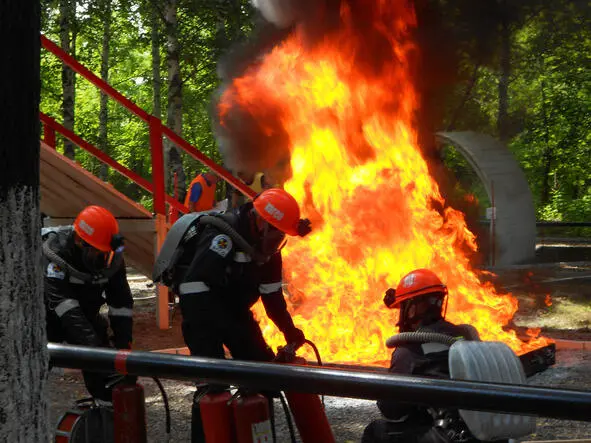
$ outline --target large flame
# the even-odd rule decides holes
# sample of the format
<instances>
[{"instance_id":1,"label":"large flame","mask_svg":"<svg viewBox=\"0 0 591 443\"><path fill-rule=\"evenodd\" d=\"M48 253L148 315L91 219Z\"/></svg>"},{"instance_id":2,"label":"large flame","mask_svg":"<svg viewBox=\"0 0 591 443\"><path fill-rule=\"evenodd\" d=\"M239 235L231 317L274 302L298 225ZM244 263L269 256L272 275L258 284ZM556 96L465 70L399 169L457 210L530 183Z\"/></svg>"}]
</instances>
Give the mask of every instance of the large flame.
<instances>
[{"instance_id":1,"label":"large flame","mask_svg":"<svg viewBox=\"0 0 591 443\"><path fill-rule=\"evenodd\" d=\"M409 72L411 51L415 50L408 33L415 24L414 12L405 2L396 0L374 0L371 30L389 43L378 67L361 66L355 54L379 49L359 46L369 41L358 39L358 30L353 30L351 12L346 6L341 8L341 27L325 36L321 43L309 46L298 28L225 92L220 107L222 117L230 106L240 106L264 127L269 107L280 110L281 123L290 140L292 178L284 186L302 205L303 215L313 220L314 230L309 236L290 240L284 252L285 279L295 322L319 348L323 358L329 361L371 364L388 360L390 354L383 343L396 332L397 310L387 310L382 301L385 289L396 285L404 274L418 268L428 268L436 272L449 288L448 321L473 324L485 340L501 340L520 353L546 344L543 338L535 338L526 343L503 329L517 310L517 301L510 295L497 294L491 283L482 283L469 263L467 252L476 250L475 237L467 227L462 213L445 204L418 146L414 120L416 116L417 98ZM274 348L284 343L284 338L266 317L258 304L255 309L267 340Z\"/></svg>"}]
</instances>

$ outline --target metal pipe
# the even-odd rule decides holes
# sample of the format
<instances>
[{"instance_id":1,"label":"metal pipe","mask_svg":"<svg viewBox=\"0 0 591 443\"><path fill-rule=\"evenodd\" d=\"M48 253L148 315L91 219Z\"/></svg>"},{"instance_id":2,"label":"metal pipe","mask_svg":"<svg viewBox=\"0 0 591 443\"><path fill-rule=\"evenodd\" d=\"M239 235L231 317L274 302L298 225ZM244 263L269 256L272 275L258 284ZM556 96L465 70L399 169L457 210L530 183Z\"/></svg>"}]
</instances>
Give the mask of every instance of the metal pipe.
<instances>
[{"instance_id":1,"label":"metal pipe","mask_svg":"<svg viewBox=\"0 0 591 443\"><path fill-rule=\"evenodd\" d=\"M149 128L149 134L152 163L152 182L154 190L153 195L153 209L156 214L166 215L165 194L165 182L164 159L162 136L162 123L160 119L151 115L148 122Z\"/></svg>"},{"instance_id":2,"label":"metal pipe","mask_svg":"<svg viewBox=\"0 0 591 443\"><path fill-rule=\"evenodd\" d=\"M75 72L81 75L109 96L147 123L149 119L150 115L137 105L123 95L102 79L97 76L56 44L41 33L40 37L43 48L52 53L60 59Z\"/></svg>"},{"instance_id":3,"label":"metal pipe","mask_svg":"<svg viewBox=\"0 0 591 443\"><path fill-rule=\"evenodd\" d=\"M352 371L329 369L317 367L215 359L133 351L124 351L49 343L48 348L53 366L93 370L101 372L119 372L145 376L236 385L258 389L294 391L344 397L368 399L390 399L432 406L522 414L573 420L591 421L591 392L516 385L434 379L364 371Z\"/></svg>"}]
</instances>

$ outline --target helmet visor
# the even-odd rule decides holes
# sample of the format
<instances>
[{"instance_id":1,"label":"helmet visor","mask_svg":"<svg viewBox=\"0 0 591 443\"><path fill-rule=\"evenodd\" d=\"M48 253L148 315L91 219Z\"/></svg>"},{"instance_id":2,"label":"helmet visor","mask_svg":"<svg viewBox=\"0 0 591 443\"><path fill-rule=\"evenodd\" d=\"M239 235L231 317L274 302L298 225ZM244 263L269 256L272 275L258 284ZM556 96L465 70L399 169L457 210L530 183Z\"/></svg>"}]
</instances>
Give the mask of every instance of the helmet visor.
<instances>
[{"instance_id":1,"label":"helmet visor","mask_svg":"<svg viewBox=\"0 0 591 443\"><path fill-rule=\"evenodd\" d=\"M82 263L87 270L93 273L102 271L108 267L112 261L113 257L113 251L104 252L94 247L79 237L76 240L76 245L80 248L81 252Z\"/></svg>"},{"instance_id":2,"label":"helmet visor","mask_svg":"<svg viewBox=\"0 0 591 443\"><path fill-rule=\"evenodd\" d=\"M262 228L260 232L259 251L265 256L270 256L281 250L287 242L286 234L271 225L268 222L264 221L261 223L263 224Z\"/></svg>"}]
</instances>

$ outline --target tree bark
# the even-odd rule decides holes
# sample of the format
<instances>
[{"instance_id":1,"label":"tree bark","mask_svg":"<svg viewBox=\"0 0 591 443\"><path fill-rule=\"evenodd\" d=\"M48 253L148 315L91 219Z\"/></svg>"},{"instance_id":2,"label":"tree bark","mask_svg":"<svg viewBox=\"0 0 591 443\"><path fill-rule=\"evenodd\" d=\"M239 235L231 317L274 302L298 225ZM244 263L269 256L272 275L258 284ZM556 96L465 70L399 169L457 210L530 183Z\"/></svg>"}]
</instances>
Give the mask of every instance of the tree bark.
<instances>
[{"instance_id":1,"label":"tree bark","mask_svg":"<svg viewBox=\"0 0 591 443\"><path fill-rule=\"evenodd\" d=\"M177 4L177 0L167 0L165 12L165 22L167 41L168 90L167 126L179 135L182 135L182 83L180 67L180 47L178 35ZM172 179L176 173L176 188L173 193L181 201L183 201L186 193L186 177L183 166L179 148L167 141L165 143L165 158L168 164L167 169L169 172L169 183L175 182Z\"/></svg>"},{"instance_id":2,"label":"tree bark","mask_svg":"<svg viewBox=\"0 0 591 443\"><path fill-rule=\"evenodd\" d=\"M151 40L152 62L153 90L153 109L152 114L161 120L162 115L161 104L161 66L160 43L160 23L159 12L155 3L151 1L150 5L151 11Z\"/></svg>"},{"instance_id":3,"label":"tree bark","mask_svg":"<svg viewBox=\"0 0 591 443\"><path fill-rule=\"evenodd\" d=\"M498 86L498 111L497 128L500 141L507 143L510 137L509 130L509 115L508 111L509 105L509 99L508 90L510 81L511 59L511 34L509 13L507 1L503 0L501 4L501 41L500 64L500 74Z\"/></svg>"},{"instance_id":4,"label":"tree bark","mask_svg":"<svg viewBox=\"0 0 591 443\"><path fill-rule=\"evenodd\" d=\"M552 148L550 145L550 135L548 114L546 100L546 86L543 80L541 85L542 105L542 109L544 129L545 146L543 158L542 188L540 201L543 206L548 203L550 199L550 174L553 162L554 153Z\"/></svg>"},{"instance_id":5,"label":"tree bark","mask_svg":"<svg viewBox=\"0 0 591 443\"><path fill-rule=\"evenodd\" d=\"M111 9L111 0L104 0L100 3L104 26L103 31L101 61L101 78L108 83L109 79L109 64L110 48L109 44L111 37L111 22L112 18ZM99 123L99 149L108 154L110 152L108 138L108 95L101 91L100 100ZM101 163L99 174L99 178L106 182L108 176L108 167L105 163Z\"/></svg>"},{"instance_id":6,"label":"tree bark","mask_svg":"<svg viewBox=\"0 0 591 443\"><path fill-rule=\"evenodd\" d=\"M75 22L76 0L60 0L60 16L59 20L61 47L64 51L75 57L75 43L76 39ZM73 131L75 119L75 72L64 64L62 68L62 80L63 98L62 107L63 125L68 129ZM75 151L74 144L68 140L64 138L64 154L69 158L75 160Z\"/></svg>"},{"instance_id":7,"label":"tree bark","mask_svg":"<svg viewBox=\"0 0 591 443\"><path fill-rule=\"evenodd\" d=\"M46 442L50 440L48 407L45 395L48 361L45 328L45 313L42 290L39 196L39 150L40 128L39 115L40 73L40 2L36 0L0 1L0 41L4 43L3 60L10 69L0 70L0 115L0 129L2 136L0 147L0 384L0 441L13 442Z\"/></svg>"}]
</instances>

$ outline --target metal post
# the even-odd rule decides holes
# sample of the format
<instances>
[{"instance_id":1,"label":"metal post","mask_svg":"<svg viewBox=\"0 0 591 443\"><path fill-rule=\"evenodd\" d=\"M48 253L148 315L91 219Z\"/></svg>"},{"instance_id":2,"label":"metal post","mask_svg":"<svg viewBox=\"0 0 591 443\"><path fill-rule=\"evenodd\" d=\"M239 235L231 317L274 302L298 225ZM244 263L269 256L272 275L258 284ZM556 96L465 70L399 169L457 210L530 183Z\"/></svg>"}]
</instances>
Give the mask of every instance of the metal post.
<instances>
[{"instance_id":1,"label":"metal post","mask_svg":"<svg viewBox=\"0 0 591 443\"><path fill-rule=\"evenodd\" d=\"M154 213L159 214L166 215L165 199L164 160L162 136L162 122L156 116L150 116L149 121L150 144L152 165L153 204Z\"/></svg>"},{"instance_id":2,"label":"metal post","mask_svg":"<svg viewBox=\"0 0 591 443\"><path fill-rule=\"evenodd\" d=\"M65 345L51 343L47 346L53 366L108 372L116 371L142 376L152 376L182 380L195 380L219 384L229 384L272 391L290 391L365 399L390 399L430 406L542 416L562 419L591 421L591 392L586 391L515 385L437 379L370 372L337 370L317 367L192 357L146 352L128 351Z\"/></svg>"},{"instance_id":3,"label":"metal post","mask_svg":"<svg viewBox=\"0 0 591 443\"><path fill-rule=\"evenodd\" d=\"M149 121L150 143L152 166L153 208L155 215L156 234L155 251L156 258L162 246L167 233L166 212L165 195L166 195L164 175L164 159L162 135L162 124L161 120L154 116L150 116ZM158 302L157 315L157 322L160 329L165 330L169 328L169 297L168 288L161 285L157 285L157 298Z\"/></svg>"},{"instance_id":4,"label":"metal post","mask_svg":"<svg viewBox=\"0 0 591 443\"><path fill-rule=\"evenodd\" d=\"M156 288L157 294L157 302L156 319L159 329L164 330L168 330L170 327L169 302L169 289L165 286L158 283ZM163 214L156 214L155 217L156 237L155 246L155 252L154 257L157 257L166 237L168 230L168 225L166 221L166 216Z\"/></svg>"},{"instance_id":5,"label":"metal post","mask_svg":"<svg viewBox=\"0 0 591 443\"><path fill-rule=\"evenodd\" d=\"M491 252L491 266L495 267L496 259L496 249L495 245L496 239L495 233L496 225L496 211L495 200L494 185L494 181L491 181L491 204L492 208L491 223L490 225L491 229L491 246L490 244Z\"/></svg>"},{"instance_id":6,"label":"metal post","mask_svg":"<svg viewBox=\"0 0 591 443\"><path fill-rule=\"evenodd\" d=\"M56 148L56 136L55 129L48 124L49 123L44 123L43 127L44 131L44 141L47 145L55 150Z\"/></svg>"}]
</instances>

